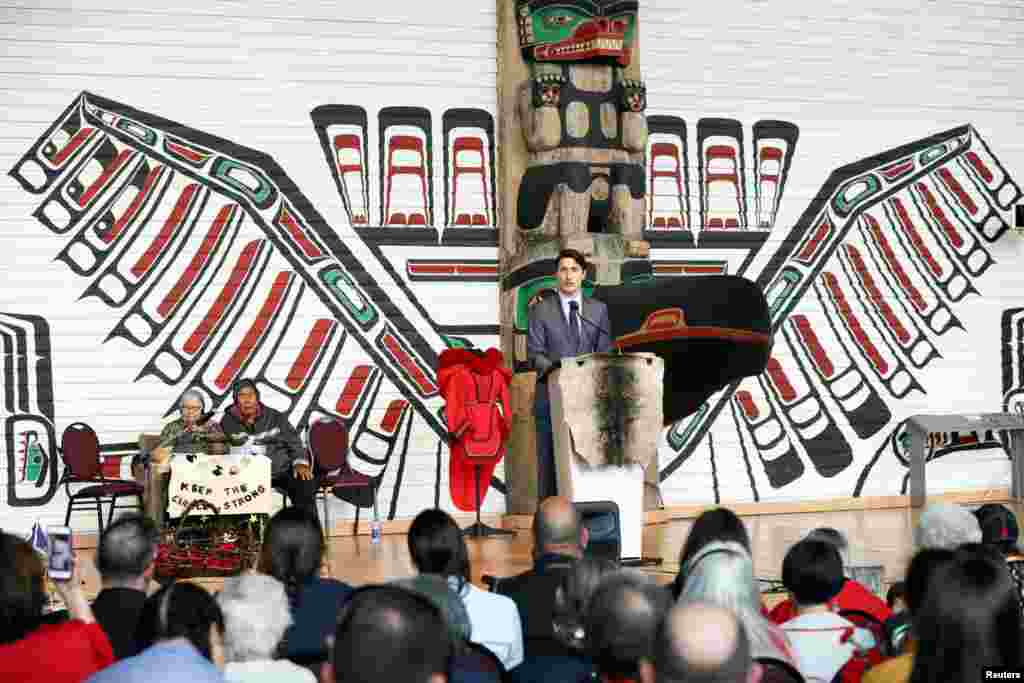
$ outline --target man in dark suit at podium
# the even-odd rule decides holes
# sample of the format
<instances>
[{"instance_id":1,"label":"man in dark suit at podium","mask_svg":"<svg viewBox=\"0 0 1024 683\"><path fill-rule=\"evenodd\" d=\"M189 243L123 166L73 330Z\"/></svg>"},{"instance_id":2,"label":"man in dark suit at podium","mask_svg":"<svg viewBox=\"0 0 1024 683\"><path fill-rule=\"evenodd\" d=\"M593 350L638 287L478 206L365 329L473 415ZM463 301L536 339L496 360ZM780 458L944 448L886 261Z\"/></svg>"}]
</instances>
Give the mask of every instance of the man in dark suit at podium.
<instances>
[{"instance_id":1,"label":"man in dark suit at podium","mask_svg":"<svg viewBox=\"0 0 1024 683\"><path fill-rule=\"evenodd\" d=\"M547 382L551 371L559 367L561 359L597 352L611 351L612 346L607 306L603 302L584 296L581 287L588 266L583 254L573 249L563 249L558 255L556 275L558 282L557 296L545 296L530 309L527 352L530 365L538 374L534 405L537 430L538 484L538 501L557 494L552 425Z\"/></svg>"}]
</instances>

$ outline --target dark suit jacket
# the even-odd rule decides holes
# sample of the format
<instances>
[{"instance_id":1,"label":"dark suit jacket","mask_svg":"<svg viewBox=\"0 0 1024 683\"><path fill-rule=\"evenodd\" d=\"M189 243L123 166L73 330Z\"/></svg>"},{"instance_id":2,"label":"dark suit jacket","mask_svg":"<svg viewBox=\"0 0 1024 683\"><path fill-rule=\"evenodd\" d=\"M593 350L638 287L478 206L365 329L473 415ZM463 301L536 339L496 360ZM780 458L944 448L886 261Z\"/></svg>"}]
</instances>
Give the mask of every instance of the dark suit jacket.
<instances>
[{"instance_id":1,"label":"dark suit jacket","mask_svg":"<svg viewBox=\"0 0 1024 683\"><path fill-rule=\"evenodd\" d=\"M111 644L114 655L119 660L139 654L135 638L137 623L147 596L145 592L126 588L109 588L101 591L93 603L92 608L97 622L106 634Z\"/></svg>"},{"instance_id":2,"label":"dark suit jacket","mask_svg":"<svg viewBox=\"0 0 1024 683\"><path fill-rule=\"evenodd\" d=\"M596 352L611 351L610 324L607 307L603 302L587 297L582 298L580 329L580 344L574 348L570 341L569 323L562 309L560 295L544 297L530 309L528 335L527 354L530 367L538 372L538 383L535 398L535 414L546 414L549 409L547 375L554 364L565 358Z\"/></svg>"},{"instance_id":3,"label":"dark suit jacket","mask_svg":"<svg viewBox=\"0 0 1024 683\"><path fill-rule=\"evenodd\" d=\"M524 641L524 653L526 657L561 655L568 654L568 650L556 640L553 625L555 594L563 579L571 569L575 561L573 557L553 554L544 556L535 562L534 569L512 577L499 580L495 587L495 592L509 597L516 603L520 616Z\"/></svg>"}]
</instances>

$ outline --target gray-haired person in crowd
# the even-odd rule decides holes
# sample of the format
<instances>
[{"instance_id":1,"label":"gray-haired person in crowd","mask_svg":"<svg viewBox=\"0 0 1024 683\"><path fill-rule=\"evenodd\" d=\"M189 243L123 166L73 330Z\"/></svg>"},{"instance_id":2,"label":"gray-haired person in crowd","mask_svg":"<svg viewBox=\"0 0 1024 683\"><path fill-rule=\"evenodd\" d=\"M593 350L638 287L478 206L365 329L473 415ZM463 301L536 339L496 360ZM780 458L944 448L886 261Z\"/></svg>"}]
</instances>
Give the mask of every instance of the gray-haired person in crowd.
<instances>
[{"instance_id":1,"label":"gray-haired person in crowd","mask_svg":"<svg viewBox=\"0 0 1024 683\"><path fill-rule=\"evenodd\" d=\"M252 573L226 579L222 590L216 597L224 615L225 627L224 639L226 664L224 674L228 681L239 683L275 682L286 683L314 683L316 679L312 672L287 660L274 660L274 654L291 621L289 602L283 584L271 576Z\"/></svg>"},{"instance_id":2,"label":"gray-haired person in crowd","mask_svg":"<svg viewBox=\"0 0 1024 683\"><path fill-rule=\"evenodd\" d=\"M797 659L788 638L782 629L768 620L762 613L759 587L753 571L753 561L748 551L739 543L732 541L714 541L705 546L689 559L683 573L686 577L679 601L698 602L725 608L736 614L747 632L753 656L780 659L796 667Z\"/></svg>"},{"instance_id":3,"label":"gray-haired person in crowd","mask_svg":"<svg viewBox=\"0 0 1024 683\"><path fill-rule=\"evenodd\" d=\"M981 527L975 515L965 508L956 505L944 503L929 504L922 512L917 525L914 530L913 538L916 549L935 548L953 550L966 543L982 543Z\"/></svg>"}]
</instances>

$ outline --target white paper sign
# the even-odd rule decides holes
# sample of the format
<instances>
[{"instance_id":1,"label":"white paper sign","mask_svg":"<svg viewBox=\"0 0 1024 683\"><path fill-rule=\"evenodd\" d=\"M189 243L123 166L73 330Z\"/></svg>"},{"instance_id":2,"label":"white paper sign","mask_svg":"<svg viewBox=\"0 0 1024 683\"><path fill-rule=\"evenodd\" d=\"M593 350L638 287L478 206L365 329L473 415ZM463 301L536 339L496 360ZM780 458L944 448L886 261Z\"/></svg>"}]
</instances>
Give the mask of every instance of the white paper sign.
<instances>
[{"instance_id":1,"label":"white paper sign","mask_svg":"<svg viewBox=\"0 0 1024 683\"><path fill-rule=\"evenodd\" d=\"M271 480L271 462L269 458L258 455L228 456L199 454L191 458L183 454L175 454L171 460L171 475L168 493L168 511L171 518L180 518L190 503L197 499L202 499L214 505L221 514L269 514L271 510L272 495ZM196 507L190 514L214 514L207 508Z\"/></svg>"}]
</instances>

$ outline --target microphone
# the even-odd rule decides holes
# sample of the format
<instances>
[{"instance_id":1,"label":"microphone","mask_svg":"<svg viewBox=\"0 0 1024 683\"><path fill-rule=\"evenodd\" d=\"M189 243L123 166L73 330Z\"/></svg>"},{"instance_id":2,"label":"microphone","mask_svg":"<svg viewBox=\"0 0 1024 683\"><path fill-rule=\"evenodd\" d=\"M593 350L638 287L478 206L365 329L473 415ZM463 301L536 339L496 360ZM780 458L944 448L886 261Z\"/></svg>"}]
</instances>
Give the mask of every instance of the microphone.
<instances>
[{"instance_id":1,"label":"microphone","mask_svg":"<svg viewBox=\"0 0 1024 683\"><path fill-rule=\"evenodd\" d=\"M200 416L196 423L198 425L205 425L215 415L216 411L212 410L205 413Z\"/></svg>"},{"instance_id":2,"label":"microphone","mask_svg":"<svg viewBox=\"0 0 1024 683\"><path fill-rule=\"evenodd\" d=\"M602 333L606 334L611 342L612 336L609 330L605 329L604 327L593 322L584 316L579 312L577 312L577 316L581 321L585 322ZM622 352L621 348L613 344L619 354L623 353ZM573 301L570 305L577 303Z\"/></svg>"}]
</instances>

